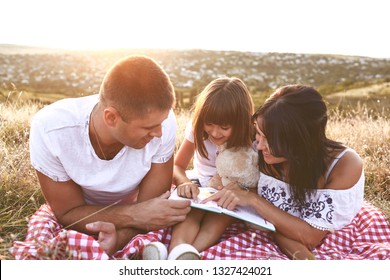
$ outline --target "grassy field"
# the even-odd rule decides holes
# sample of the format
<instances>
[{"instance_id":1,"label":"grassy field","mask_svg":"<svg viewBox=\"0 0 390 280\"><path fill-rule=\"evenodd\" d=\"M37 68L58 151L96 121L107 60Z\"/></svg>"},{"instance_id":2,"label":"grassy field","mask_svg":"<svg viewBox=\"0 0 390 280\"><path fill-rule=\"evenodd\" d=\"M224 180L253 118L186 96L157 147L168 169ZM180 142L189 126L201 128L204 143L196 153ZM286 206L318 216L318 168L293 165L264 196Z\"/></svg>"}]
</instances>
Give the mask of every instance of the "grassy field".
<instances>
[{"instance_id":1,"label":"grassy field","mask_svg":"<svg viewBox=\"0 0 390 280\"><path fill-rule=\"evenodd\" d=\"M353 89L346 91L337 92L329 95L324 98L331 104L330 107L346 113L355 112L353 111L359 112L363 109L367 111L372 115L381 115L390 116L390 81L385 83L377 84L361 88Z\"/></svg>"},{"instance_id":2,"label":"grassy field","mask_svg":"<svg viewBox=\"0 0 390 280\"><path fill-rule=\"evenodd\" d=\"M366 199L378 207L390 218L390 159L389 155L390 145L390 123L388 111L390 106L386 105L390 97L390 87L387 83L375 88L366 88L354 93L350 92L337 93L328 97L328 102L332 108L328 131L330 138L341 141L356 150L363 158L366 177L366 186L365 193ZM14 240L23 240L26 233L27 221L30 216L44 201L29 160L29 121L33 114L42 107L43 103L31 102L17 94L0 103L0 229L0 259L12 259L8 251ZM190 116L188 111L181 111L177 113L178 125L177 144L182 140L185 124ZM371 100L380 100L380 102L374 102L374 107L364 98L368 94ZM348 98L353 95L353 99Z\"/></svg>"}]
</instances>

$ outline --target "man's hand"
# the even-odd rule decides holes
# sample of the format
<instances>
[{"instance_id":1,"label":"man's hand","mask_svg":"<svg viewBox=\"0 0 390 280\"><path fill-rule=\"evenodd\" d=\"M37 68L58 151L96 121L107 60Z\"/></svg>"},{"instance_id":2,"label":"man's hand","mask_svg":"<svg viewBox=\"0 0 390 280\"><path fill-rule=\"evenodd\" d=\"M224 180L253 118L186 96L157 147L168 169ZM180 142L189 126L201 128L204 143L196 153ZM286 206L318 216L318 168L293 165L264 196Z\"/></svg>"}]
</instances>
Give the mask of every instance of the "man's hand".
<instances>
[{"instance_id":1,"label":"man's hand","mask_svg":"<svg viewBox=\"0 0 390 280\"><path fill-rule=\"evenodd\" d=\"M190 201L186 200L169 200L170 192L168 191L157 198L152 199L133 205L132 211L134 211L133 218L134 216L133 225L134 227L148 231L153 230L164 228L185 220L186 216L191 210Z\"/></svg>"},{"instance_id":2,"label":"man's hand","mask_svg":"<svg viewBox=\"0 0 390 280\"><path fill-rule=\"evenodd\" d=\"M92 231L90 232L98 233L98 242L102 248L106 253L110 255L116 252L117 248L117 234L115 226L113 223L99 221L87 224L86 225L87 230Z\"/></svg>"}]
</instances>

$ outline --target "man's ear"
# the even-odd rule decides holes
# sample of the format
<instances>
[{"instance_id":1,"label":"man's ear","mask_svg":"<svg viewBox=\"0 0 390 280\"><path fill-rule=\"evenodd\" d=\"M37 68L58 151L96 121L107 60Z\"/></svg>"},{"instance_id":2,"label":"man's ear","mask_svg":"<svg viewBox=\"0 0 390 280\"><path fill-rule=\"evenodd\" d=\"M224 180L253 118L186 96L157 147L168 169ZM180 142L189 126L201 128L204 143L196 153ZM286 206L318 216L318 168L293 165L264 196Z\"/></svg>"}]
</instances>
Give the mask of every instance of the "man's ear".
<instances>
[{"instance_id":1,"label":"man's ear","mask_svg":"<svg viewBox=\"0 0 390 280\"><path fill-rule=\"evenodd\" d=\"M105 107L103 114L106 125L110 127L115 127L118 122L120 119L121 118L118 112L115 108L111 107L107 107L106 109Z\"/></svg>"}]
</instances>

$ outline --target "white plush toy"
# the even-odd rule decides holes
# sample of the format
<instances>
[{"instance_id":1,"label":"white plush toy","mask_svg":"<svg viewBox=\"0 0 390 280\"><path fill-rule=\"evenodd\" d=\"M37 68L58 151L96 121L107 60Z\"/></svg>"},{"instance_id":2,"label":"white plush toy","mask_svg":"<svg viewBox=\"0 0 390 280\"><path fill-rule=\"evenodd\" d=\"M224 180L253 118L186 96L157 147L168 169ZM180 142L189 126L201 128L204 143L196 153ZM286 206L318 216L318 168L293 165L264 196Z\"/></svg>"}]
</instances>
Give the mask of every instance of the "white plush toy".
<instances>
[{"instance_id":1,"label":"white plush toy","mask_svg":"<svg viewBox=\"0 0 390 280\"><path fill-rule=\"evenodd\" d=\"M210 180L208 186L213 187L222 185L225 186L232 182L237 182L242 188L252 188L257 187L260 174L258 167L258 154L252 147L245 148L243 147L226 149L226 144L218 147L218 153L216 160L217 175Z\"/></svg>"}]
</instances>

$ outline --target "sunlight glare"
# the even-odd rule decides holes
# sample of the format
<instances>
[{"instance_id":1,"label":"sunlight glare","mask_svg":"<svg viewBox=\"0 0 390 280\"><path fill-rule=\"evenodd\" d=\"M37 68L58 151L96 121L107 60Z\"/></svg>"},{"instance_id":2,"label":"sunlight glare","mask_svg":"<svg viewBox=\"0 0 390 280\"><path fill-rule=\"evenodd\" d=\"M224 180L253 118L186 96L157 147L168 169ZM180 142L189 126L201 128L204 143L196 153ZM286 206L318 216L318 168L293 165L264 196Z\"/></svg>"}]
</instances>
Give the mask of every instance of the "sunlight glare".
<instances>
[{"instance_id":1,"label":"sunlight glare","mask_svg":"<svg viewBox=\"0 0 390 280\"><path fill-rule=\"evenodd\" d=\"M336 0L317 1L305 0L279 0L267 1L245 0L130 0L69 0L65 1L39 0L5 0L4 12L0 18L0 25L8 27L1 30L0 43L76 49L129 48L157 48L229 50L267 52L317 53L332 54L367 55L375 57L389 57L390 43L386 36L388 23L388 5L385 0L340 1Z\"/></svg>"}]
</instances>

